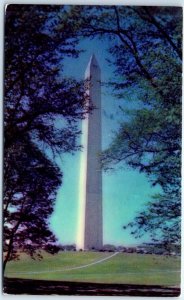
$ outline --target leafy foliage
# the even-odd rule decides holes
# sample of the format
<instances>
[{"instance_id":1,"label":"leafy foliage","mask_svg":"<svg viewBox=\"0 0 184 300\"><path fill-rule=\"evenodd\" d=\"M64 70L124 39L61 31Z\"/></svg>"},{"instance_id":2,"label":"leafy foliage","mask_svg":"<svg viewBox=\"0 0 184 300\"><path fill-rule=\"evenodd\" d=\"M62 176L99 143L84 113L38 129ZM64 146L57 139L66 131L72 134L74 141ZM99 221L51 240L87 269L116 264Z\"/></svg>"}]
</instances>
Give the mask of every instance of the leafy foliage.
<instances>
[{"instance_id":1,"label":"leafy foliage","mask_svg":"<svg viewBox=\"0 0 184 300\"><path fill-rule=\"evenodd\" d=\"M52 212L57 188L61 183L62 174L52 159L47 156L49 152L53 154L65 152L73 152L81 148L77 142L80 131L78 127L78 120L82 119L89 110L83 88L83 84L72 79L68 79L63 76L62 61L65 55L77 57L79 52L75 47L78 41L74 35L75 29L64 31L58 28L58 24L62 24L63 28L66 27L66 7L47 5L8 5L6 12L5 55L5 103L4 126L5 143L4 150L4 240L5 254L4 268L8 260L14 259L18 256L17 249L21 248L32 256L40 246L53 253L55 238L48 227L48 217Z\"/></svg>"},{"instance_id":2,"label":"leafy foliage","mask_svg":"<svg viewBox=\"0 0 184 300\"><path fill-rule=\"evenodd\" d=\"M123 91L121 84L126 83L124 90L131 88L131 93L135 94L138 89L139 100L143 101L138 109L132 112L129 121L122 124L111 146L103 155L105 165L125 161L129 165L147 174L154 185L159 184L162 188L162 193L153 197L152 201L145 207L145 211L141 212L129 226L135 229L131 232L138 237L145 232L149 232L151 237L155 241L161 240L165 245L180 242L180 172L181 164L180 160L181 150L181 60L181 18L180 9L172 11L166 8L148 9L138 8L133 11L138 14L137 25L140 25L130 32L132 45L134 50L132 54L129 48L122 45L116 49L110 49L116 59L115 63L117 67L117 74L124 76L125 80L114 84L115 88ZM126 98L124 95L124 102Z\"/></svg>"}]
</instances>

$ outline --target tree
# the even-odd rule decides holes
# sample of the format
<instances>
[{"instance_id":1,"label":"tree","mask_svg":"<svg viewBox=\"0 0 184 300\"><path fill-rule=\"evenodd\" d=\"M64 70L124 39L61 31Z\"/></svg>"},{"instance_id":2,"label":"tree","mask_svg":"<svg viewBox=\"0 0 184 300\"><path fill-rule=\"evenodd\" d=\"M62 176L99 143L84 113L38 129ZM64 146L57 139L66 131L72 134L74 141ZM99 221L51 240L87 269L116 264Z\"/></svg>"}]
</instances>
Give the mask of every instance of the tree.
<instances>
[{"instance_id":1,"label":"tree","mask_svg":"<svg viewBox=\"0 0 184 300\"><path fill-rule=\"evenodd\" d=\"M110 146L102 155L102 162L105 169L112 168L117 164L125 163L147 174L153 185L161 185L162 193L155 195L145 208L145 211L140 213L129 226L135 228L131 232L138 237L145 232L149 232L152 238L168 244L178 242L180 238L180 186L181 176L180 172L181 140L181 90L182 70L181 66L182 22L182 9L175 7L150 7L98 6L96 7L80 7L75 10L75 14L80 9L81 21L81 34L92 38L96 36L109 39L111 46L108 50L112 56L111 63L115 68L115 79L111 84L114 89L114 94L121 100L120 107L122 114L122 123ZM125 109L126 103L130 100L129 109Z\"/></svg>"},{"instance_id":2,"label":"tree","mask_svg":"<svg viewBox=\"0 0 184 300\"><path fill-rule=\"evenodd\" d=\"M124 60L128 57L119 49L111 49L116 58L116 65L118 69L118 74L125 75L126 79L124 89L131 87L131 89L139 90L138 94L141 101L140 108L130 112L129 117L129 121L122 123L121 127L109 149L105 151L103 156L105 165L115 163L120 161L124 161L129 165L147 174L153 185L159 184L162 188L162 193L155 195L145 208L145 211L141 212L129 226L135 229L131 231L136 237L140 237L144 232L149 232L151 237L155 241L162 241L166 248L173 243L180 243L180 220L181 214L180 193L181 163L180 159L181 153L181 25L182 21L180 9L158 8L141 8L132 10L138 15L140 27L132 34L130 40L132 44L134 63L124 65ZM123 87L123 81L114 85L116 89ZM125 65L125 72L122 70Z\"/></svg>"},{"instance_id":3,"label":"tree","mask_svg":"<svg viewBox=\"0 0 184 300\"><path fill-rule=\"evenodd\" d=\"M80 132L78 125L78 121L84 118L90 109L84 95L83 84L72 79L65 78L63 72L62 61L66 55L77 57L79 52L75 47L78 41L75 35L75 26L64 31L60 28L65 27L67 20L66 16L67 12L65 6L39 5L9 5L6 10L5 43L5 91L4 134L5 138L4 151L4 247L5 254L4 261L4 270L8 260L17 258L19 248L33 257L39 247L52 252L56 250L53 245L55 241L55 237L49 229L48 216L52 213L57 188L61 183L62 174L52 158L58 153L67 152L72 153L80 148L77 142ZM59 30L57 26L62 23Z\"/></svg>"}]
</instances>

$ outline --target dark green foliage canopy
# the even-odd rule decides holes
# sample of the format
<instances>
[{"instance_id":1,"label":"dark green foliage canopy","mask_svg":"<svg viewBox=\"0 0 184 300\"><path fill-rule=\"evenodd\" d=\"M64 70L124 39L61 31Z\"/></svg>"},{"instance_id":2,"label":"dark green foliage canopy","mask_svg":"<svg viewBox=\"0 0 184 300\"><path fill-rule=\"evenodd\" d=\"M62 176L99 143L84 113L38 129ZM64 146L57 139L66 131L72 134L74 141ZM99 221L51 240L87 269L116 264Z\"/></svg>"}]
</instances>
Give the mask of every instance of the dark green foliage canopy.
<instances>
[{"instance_id":1,"label":"dark green foliage canopy","mask_svg":"<svg viewBox=\"0 0 184 300\"><path fill-rule=\"evenodd\" d=\"M129 94L132 102L135 95L140 102L139 108L133 110L129 110L129 120L122 123L109 149L103 153L103 161L105 168L120 162L125 162L132 167L137 169L147 174L153 185L159 184L162 188L162 193L154 196L145 208L145 211L141 212L129 226L134 228L131 232L139 237L145 232L149 232L151 237L154 241L158 240L168 244L179 242L180 238L180 191L181 163L180 159L181 153L181 66L181 36L182 18L181 9L177 8L128 8L129 17L126 21L126 33L121 33L126 40L121 40L121 44L109 49L114 56L114 62L116 66L117 81L113 83L117 94L122 100L121 108L123 108L123 102ZM124 27L122 20L124 15L121 15L122 9L116 9L117 17L119 20L119 26Z\"/></svg>"},{"instance_id":2,"label":"dark green foliage canopy","mask_svg":"<svg viewBox=\"0 0 184 300\"><path fill-rule=\"evenodd\" d=\"M84 117L88 110L82 84L71 79L64 78L62 71L62 61L65 55L77 57L79 53L75 48L78 40L74 35L75 29L66 31L61 30L61 26L66 27L65 8L61 6L21 5L9 5L6 10L5 53L5 88L4 133L5 139L4 154L4 246L6 251L4 267L7 261L17 257L17 250L21 249L33 256L36 250L41 247L49 251L54 249L53 245L55 238L49 229L48 218L52 212L57 189L61 182L62 174L51 158L51 154L66 152L72 153L81 147L76 143L80 132L77 122ZM60 30L56 30L60 24ZM46 156L50 151L50 157Z\"/></svg>"}]
</instances>

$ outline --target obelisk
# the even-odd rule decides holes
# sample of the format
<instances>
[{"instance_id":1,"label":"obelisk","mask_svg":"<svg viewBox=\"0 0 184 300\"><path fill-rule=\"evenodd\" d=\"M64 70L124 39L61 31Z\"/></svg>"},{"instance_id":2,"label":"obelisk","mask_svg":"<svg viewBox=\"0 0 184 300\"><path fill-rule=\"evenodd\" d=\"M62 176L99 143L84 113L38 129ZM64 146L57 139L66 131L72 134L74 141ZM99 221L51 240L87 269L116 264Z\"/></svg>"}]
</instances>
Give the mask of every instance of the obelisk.
<instances>
[{"instance_id":1,"label":"obelisk","mask_svg":"<svg viewBox=\"0 0 184 300\"><path fill-rule=\"evenodd\" d=\"M94 108L93 110L83 122L82 126L83 142L82 140L83 150L81 159L80 190L80 204L79 227L77 245L77 249L87 250L94 249L100 250L103 245L103 233L102 204L102 173L100 160L101 146L101 70L94 55L92 55L88 64L85 74L85 81L87 82L86 93L88 94Z\"/></svg>"}]
</instances>

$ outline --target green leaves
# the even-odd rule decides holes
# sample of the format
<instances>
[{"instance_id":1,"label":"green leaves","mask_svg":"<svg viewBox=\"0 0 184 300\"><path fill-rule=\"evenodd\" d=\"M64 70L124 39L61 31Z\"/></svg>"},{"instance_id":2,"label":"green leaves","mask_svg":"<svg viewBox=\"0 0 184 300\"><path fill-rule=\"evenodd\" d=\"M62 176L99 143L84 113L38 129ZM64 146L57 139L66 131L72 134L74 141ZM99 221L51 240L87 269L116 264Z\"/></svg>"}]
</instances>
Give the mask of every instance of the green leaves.
<instances>
[{"instance_id":1,"label":"green leaves","mask_svg":"<svg viewBox=\"0 0 184 300\"><path fill-rule=\"evenodd\" d=\"M63 26L68 30L59 30L58 26L62 13L67 13L63 6L39 5L11 5L7 7L6 16L5 51L5 101L4 126L5 137L4 160L5 171L4 176L4 225L6 233L5 246L6 253L4 263L4 268L8 260L14 259L19 248L33 257L39 247L46 248L53 253L56 240L49 228L48 218L53 211L57 188L62 182L62 173L54 162L45 154L49 152L53 154L67 152L73 152L80 149L78 142L80 131L78 127L78 121L84 118L90 109L84 96L83 82L77 82L71 79L62 79L62 61L65 55L76 57L79 52L76 48L77 39L75 35L76 29L71 27L67 18L63 18Z\"/></svg>"},{"instance_id":2,"label":"green leaves","mask_svg":"<svg viewBox=\"0 0 184 300\"><path fill-rule=\"evenodd\" d=\"M120 107L122 114L122 122L118 131L108 149L102 153L102 163L105 169L113 168L117 165L126 162L129 166L147 174L153 185L160 185L163 191L163 195L156 196L135 219L129 226L135 228L132 232L138 237L145 232L149 232L152 239L158 235L160 241L174 243L180 241L180 234L175 234L180 226L180 197L181 173L180 169L181 163L181 81L182 77L181 64L181 41L182 33L181 29L182 19L182 13L180 8L150 7L119 7L116 9L118 26L112 23L112 27L116 36L114 25L118 33L119 41L109 50L112 55L112 62L116 68L115 73L116 77L113 83L115 94L122 103ZM128 110L122 108L125 101L130 101L132 102ZM112 34L104 24L104 32ZM123 115L127 113L127 118Z\"/></svg>"}]
</instances>

